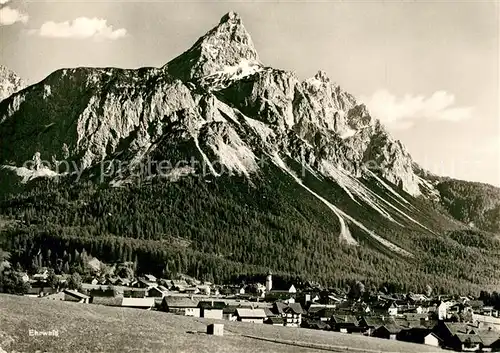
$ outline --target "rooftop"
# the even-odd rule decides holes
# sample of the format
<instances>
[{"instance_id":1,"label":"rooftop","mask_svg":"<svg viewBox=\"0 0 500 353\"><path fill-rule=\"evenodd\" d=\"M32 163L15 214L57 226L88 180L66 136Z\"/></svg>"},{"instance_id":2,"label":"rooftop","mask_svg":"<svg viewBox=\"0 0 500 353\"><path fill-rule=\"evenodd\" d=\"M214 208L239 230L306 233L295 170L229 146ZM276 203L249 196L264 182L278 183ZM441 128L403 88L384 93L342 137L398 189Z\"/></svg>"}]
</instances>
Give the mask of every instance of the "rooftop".
<instances>
[{"instance_id":1,"label":"rooftop","mask_svg":"<svg viewBox=\"0 0 500 353\"><path fill-rule=\"evenodd\" d=\"M239 308L235 310L238 317L247 318L261 318L265 319L267 317L264 310L262 309L253 309L243 308Z\"/></svg>"},{"instance_id":2,"label":"rooftop","mask_svg":"<svg viewBox=\"0 0 500 353\"><path fill-rule=\"evenodd\" d=\"M90 297L86 295L75 290L65 289L64 292L65 293L70 295L74 297L76 297L82 299L89 299Z\"/></svg>"},{"instance_id":3,"label":"rooftop","mask_svg":"<svg viewBox=\"0 0 500 353\"><path fill-rule=\"evenodd\" d=\"M136 307L149 308L153 307L155 303L154 298L123 298L122 301L122 306L132 307Z\"/></svg>"}]
</instances>

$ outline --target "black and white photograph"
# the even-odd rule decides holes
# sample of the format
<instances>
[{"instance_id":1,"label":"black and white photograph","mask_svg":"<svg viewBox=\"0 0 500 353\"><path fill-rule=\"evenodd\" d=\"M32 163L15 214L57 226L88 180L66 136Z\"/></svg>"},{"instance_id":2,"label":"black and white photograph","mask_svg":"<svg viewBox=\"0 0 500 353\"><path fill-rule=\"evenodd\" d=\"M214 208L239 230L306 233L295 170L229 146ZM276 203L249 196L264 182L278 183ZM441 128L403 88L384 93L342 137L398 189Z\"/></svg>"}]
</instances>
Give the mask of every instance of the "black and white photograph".
<instances>
[{"instance_id":1,"label":"black and white photograph","mask_svg":"<svg viewBox=\"0 0 500 353\"><path fill-rule=\"evenodd\" d=\"M500 352L500 0L207 0L0 0L0 353L318 353L322 352L385 353Z\"/></svg>"}]
</instances>

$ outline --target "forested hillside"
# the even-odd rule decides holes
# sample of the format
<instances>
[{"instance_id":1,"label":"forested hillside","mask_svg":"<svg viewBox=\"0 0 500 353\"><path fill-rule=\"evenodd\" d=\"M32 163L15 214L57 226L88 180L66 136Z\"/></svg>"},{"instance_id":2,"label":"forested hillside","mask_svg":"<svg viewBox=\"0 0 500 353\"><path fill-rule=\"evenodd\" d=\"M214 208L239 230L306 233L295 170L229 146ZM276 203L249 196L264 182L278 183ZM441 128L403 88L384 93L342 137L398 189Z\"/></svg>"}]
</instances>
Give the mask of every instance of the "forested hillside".
<instances>
[{"instance_id":1,"label":"forested hillside","mask_svg":"<svg viewBox=\"0 0 500 353\"><path fill-rule=\"evenodd\" d=\"M481 229L493 232L500 234L500 188L488 184L451 179L445 179L437 184L437 188L441 195L442 202L453 217L465 223Z\"/></svg>"},{"instance_id":2,"label":"forested hillside","mask_svg":"<svg viewBox=\"0 0 500 353\"><path fill-rule=\"evenodd\" d=\"M139 272L151 272L157 275L172 276L178 273L185 273L211 281L225 282L242 275L264 275L269 269L282 276L319 282L325 285L343 287L355 279L361 280L370 288L384 287L404 291L423 291L428 284L438 291L449 293L477 293L491 282L491 274L500 271L500 265L496 257L500 254L500 243L488 233L457 230L449 233L443 230L434 235L408 226L405 231L389 230L387 223L376 224L366 218L374 229L385 229L384 235L413 252L415 258L407 258L376 246L359 228L351 227L354 236L362 246L352 246L341 241L338 236L339 225L332 212L284 174L272 166L256 186L246 180L222 177L206 179L191 177L175 182L156 181L140 187L116 188L89 183L67 183L62 181L55 190L50 182L39 181L31 191L0 202L0 210L4 216L21 220L19 224L2 233L2 247L11 252L13 262L33 271L42 266L52 266L59 272L82 270L78 256L83 252L107 262L135 261ZM427 222L437 228L437 216L433 222ZM332 186L321 184L324 189Z\"/></svg>"}]
</instances>

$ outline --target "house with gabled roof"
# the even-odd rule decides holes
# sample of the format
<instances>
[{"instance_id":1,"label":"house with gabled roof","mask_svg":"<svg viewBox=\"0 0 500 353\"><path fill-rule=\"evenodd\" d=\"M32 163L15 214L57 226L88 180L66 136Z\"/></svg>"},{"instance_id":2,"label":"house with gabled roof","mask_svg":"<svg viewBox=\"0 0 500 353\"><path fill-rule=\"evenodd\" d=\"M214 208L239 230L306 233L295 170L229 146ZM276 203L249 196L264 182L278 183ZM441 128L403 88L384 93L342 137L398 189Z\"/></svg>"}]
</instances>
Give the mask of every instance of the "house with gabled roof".
<instances>
[{"instance_id":1,"label":"house with gabled roof","mask_svg":"<svg viewBox=\"0 0 500 353\"><path fill-rule=\"evenodd\" d=\"M285 303L281 302L274 302L272 308L272 312L278 316L282 316L286 313L285 312L284 310L289 306Z\"/></svg>"},{"instance_id":2,"label":"house with gabled roof","mask_svg":"<svg viewBox=\"0 0 500 353\"><path fill-rule=\"evenodd\" d=\"M467 334L457 333L453 338L453 343L452 348L459 351L476 351L480 350L482 342L481 338L475 334Z\"/></svg>"},{"instance_id":3,"label":"house with gabled roof","mask_svg":"<svg viewBox=\"0 0 500 353\"><path fill-rule=\"evenodd\" d=\"M123 291L123 296L129 298L145 298L147 293L147 290L142 288L130 288Z\"/></svg>"},{"instance_id":4,"label":"house with gabled roof","mask_svg":"<svg viewBox=\"0 0 500 353\"><path fill-rule=\"evenodd\" d=\"M211 293L211 289L210 285L204 284L202 285L198 285L197 287L199 291L205 295L208 295L208 297Z\"/></svg>"},{"instance_id":5,"label":"house with gabled roof","mask_svg":"<svg viewBox=\"0 0 500 353\"><path fill-rule=\"evenodd\" d=\"M388 315L391 316L396 316L398 313L399 308L395 300L391 300L391 301L384 302L372 307L372 313L375 313L382 316Z\"/></svg>"},{"instance_id":6,"label":"house with gabled roof","mask_svg":"<svg viewBox=\"0 0 500 353\"><path fill-rule=\"evenodd\" d=\"M265 313L268 318L271 317L280 317L280 316L274 313L271 309L272 308L266 307L261 308L263 309Z\"/></svg>"},{"instance_id":7,"label":"house with gabled roof","mask_svg":"<svg viewBox=\"0 0 500 353\"><path fill-rule=\"evenodd\" d=\"M61 291L59 292L47 295L44 297L42 298L52 300L57 300L64 301L65 296L63 291Z\"/></svg>"},{"instance_id":8,"label":"house with gabled roof","mask_svg":"<svg viewBox=\"0 0 500 353\"><path fill-rule=\"evenodd\" d=\"M283 317L277 316L272 316L265 319L264 323L267 324L269 324L275 326L285 326L285 321Z\"/></svg>"},{"instance_id":9,"label":"house with gabled roof","mask_svg":"<svg viewBox=\"0 0 500 353\"><path fill-rule=\"evenodd\" d=\"M270 302L278 300L288 302L295 302L295 298L297 297L297 290L296 288L293 284L289 286L283 286L278 288L274 288L269 291L268 290L265 294L265 299Z\"/></svg>"},{"instance_id":10,"label":"house with gabled roof","mask_svg":"<svg viewBox=\"0 0 500 353\"><path fill-rule=\"evenodd\" d=\"M165 287L161 286L155 286L157 287L152 287L147 290L146 292L146 296L149 297L162 298L167 295L168 295L168 291Z\"/></svg>"},{"instance_id":11,"label":"house with gabled roof","mask_svg":"<svg viewBox=\"0 0 500 353\"><path fill-rule=\"evenodd\" d=\"M336 331L337 331L345 333L356 331L358 331L358 321L355 316L351 315L333 315L330 320L329 323L330 327Z\"/></svg>"},{"instance_id":12,"label":"house with gabled roof","mask_svg":"<svg viewBox=\"0 0 500 353\"><path fill-rule=\"evenodd\" d=\"M500 331L500 318L491 316L487 316L483 315L473 314L473 321L477 323L480 328L487 329L492 328L498 330L496 331Z\"/></svg>"},{"instance_id":13,"label":"house with gabled roof","mask_svg":"<svg viewBox=\"0 0 500 353\"><path fill-rule=\"evenodd\" d=\"M90 296L84 294L79 292L76 290L65 289L63 290L64 296L64 300L66 301L70 301L82 303L89 303L90 297Z\"/></svg>"},{"instance_id":14,"label":"house with gabled roof","mask_svg":"<svg viewBox=\"0 0 500 353\"><path fill-rule=\"evenodd\" d=\"M159 284L165 287L170 290L172 289L173 284L171 279L160 278L158 281Z\"/></svg>"},{"instance_id":15,"label":"house with gabled roof","mask_svg":"<svg viewBox=\"0 0 500 353\"><path fill-rule=\"evenodd\" d=\"M198 306L199 300L195 298L189 297L165 296L162 301L161 308L163 311L170 312L176 314L194 317L200 317L201 310Z\"/></svg>"},{"instance_id":16,"label":"house with gabled roof","mask_svg":"<svg viewBox=\"0 0 500 353\"><path fill-rule=\"evenodd\" d=\"M427 296L423 294L415 294L411 293L406 297L413 303L420 303L424 302L428 300Z\"/></svg>"},{"instance_id":17,"label":"house with gabled roof","mask_svg":"<svg viewBox=\"0 0 500 353\"><path fill-rule=\"evenodd\" d=\"M33 282L25 295L25 296L34 297L42 297L53 294L58 293L58 291L56 288L52 288L45 283L43 282Z\"/></svg>"},{"instance_id":18,"label":"house with gabled roof","mask_svg":"<svg viewBox=\"0 0 500 353\"><path fill-rule=\"evenodd\" d=\"M125 278L118 277L116 281L115 285L122 286L129 286L131 282L129 279Z\"/></svg>"},{"instance_id":19,"label":"house with gabled roof","mask_svg":"<svg viewBox=\"0 0 500 353\"><path fill-rule=\"evenodd\" d=\"M182 291L186 288L190 286L189 285L185 280L171 280L171 290Z\"/></svg>"},{"instance_id":20,"label":"house with gabled roof","mask_svg":"<svg viewBox=\"0 0 500 353\"><path fill-rule=\"evenodd\" d=\"M492 306L484 306L481 311L481 315L487 316L498 317L499 315L499 310Z\"/></svg>"},{"instance_id":21,"label":"house with gabled roof","mask_svg":"<svg viewBox=\"0 0 500 353\"><path fill-rule=\"evenodd\" d=\"M225 320L232 321L236 321L237 317L236 316L236 312L237 306L231 305L229 305L224 308L223 309L223 319Z\"/></svg>"},{"instance_id":22,"label":"house with gabled roof","mask_svg":"<svg viewBox=\"0 0 500 353\"><path fill-rule=\"evenodd\" d=\"M288 312L295 314L300 315L304 314L304 309L302 309L302 305L299 304L301 303L288 303L286 310L285 308L285 313L289 313Z\"/></svg>"},{"instance_id":23,"label":"house with gabled roof","mask_svg":"<svg viewBox=\"0 0 500 353\"><path fill-rule=\"evenodd\" d=\"M122 307L141 309L149 310L155 306L155 303L154 298L123 298L122 301Z\"/></svg>"},{"instance_id":24,"label":"house with gabled roof","mask_svg":"<svg viewBox=\"0 0 500 353\"><path fill-rule=\"evenodd\" d=\"M263 309L257 308L238 308L237 307L236 312L237 321L246 322L259 323L263 323L263 321L267 318L265 313Z\"/></svg>"},{"instance_id":25,"label":"house with gabled roof","mask_svg":"<svg viewBox=\"0 0 500 353\"><path fill-rule=\"evenodd\" d=\"M222 301L215 301L211 300L213 301L201 301L197 304L200 309L200 313L202 318L217 319L222 320L223 318L223 310L226 306L226 303Z\"/></svg>"},{"instance_id":26,"label":"house with gabled roof","mask_svg":"<svg viewBox=\"0 0 500 353\"><path fill-rule=\"evenodd\" d=\"M114 297L115 295L115 291L113 288L107 287L101 287L94 289L90 289L87 291L90 296L93 297Z\"/></svg>"},{"instance_id":27,"label":"house with gabled roof","mask_svg":"<svg viewBox=\"0 0 500 353\"><path fill-rule=\"evenodd\" d=\"M379 315L383 316L387 315L394 316L398 315L399 309L399 307L396 300L393 300L389 301L380 301L374 305L371 306L371 313L374 315Z\"/></svg>"},{"instance_id":28,"label":"house with gabled roof","mask_svg":"<svg viewBox=\"0 0 500 353\"><path fill-rule=\"evenodd\" d=\"M372 334L373 337L388 339L392 340L396 340L398 335L403 329L401 326L391 323L387 324L385 324L382 326L374 330Z\"/></svg>"},{"instance_id":29,"label":"house with gabled roof","mask_svg":"<svg viewBox=\"0 0 500 353\"><path fill-rule=\"evenodd\" d=\"M318 330L327 330L327 331L331 330L331 326L325 322L311 319L305 319L302 324L301 327Z\"/></svg>"},{"instance_id":30,"label":"house with gabled roof","mask_svg":"<svg viewBox=\"0 0 500 353\"><path fill-rule=\"evenodd\" d=\"M192 295L201 293L197 286L193 286L191 287L187 287L182 290L181 291L181 292Z\"/></svg>"},{"instance_id":31,"label":"house with gabled roof","mask_svg":"<svg viewBox=\"0 0 500 353\"><path fill-rule=\"evenodd\" d=\"M427 313L423 314L415 313L405 313L401 316L407 320L412 321L427 321L429 320L429 316Z\"/></svg>"},{"instance_id":32,"label":"house with gabled roof","mask_svg":"<svg viewBox=\"0 0 500 353\"><path fill-rule=\"evenodd\" d=\"M295 294L297 293L297 289L296 288L293 284L289 287L284 288L286 289L271 289L270 294L284 294L286 293L291 294Z\"/></svg>"},{"instance_id":33,"label":"house with gabled roof","mask_svg":"<svg viewBox=\"0 0 500 353\"><path fill-rule=\"evenodd\" d=\"M419 328L432 329L437 325L437 321L433 320L418 319L409 319L402 317L397 317L393 319L394 323L406 329L411 328Z\"/></svg>"},{"instance_id":34,"label":"house with gabled roof","mask_svg":"<svg viewBox=\"0 0 500 353\"><path fill-rule=\"evenodd\" d=\"M316 318L319 312L327 307L323 305L314 304L310 304L312 305L306 305L307 311L307 316L311 318Z\"/></svg>"},{"instance_id":35,"label":"house with gabled roof","mask_svg":"<svg viewBox=\"0 0 500 353\"><path fill-rule=\"evenodd\" d=\"M312 319L324 322L328 322L336 312L334 308L322 307L310 307L308 313L308 317Z\"/></svg>"},{"instance_id":36,"label":"house with gabled roof","mask_svg":"<svg viewBox=\"0 0 500 353\"><path fill-rule=\"evenodd\" d=\"M155 283L156 285L157 279L154 275L149 274L145 274L144 276L145 280L151 283Z\"/></svg>"},{"instance_id":37,"label":"house with gabled roof","mask_svg":"<svg viewBox=\"0 0 500 353\"><path fill-rule=\"evenodd\" d=\"M453 305L454 304L450 302L440 301L435 305L435 316L436 314L438 320L444 320L448 318L448 310L451 305Z\"/></svg>"},{"instance_id":38,"label":"house with gabled roof","mask_svg":"<svg viewBox=\"0 0 500 353\"><path fill-rule=\"evenodd\" d=\"M480 348L482 352L491 351L500 351L500 332L493 329L481 329L477 331L477 334L481 340Z\"/></svg>"},{"instance_id":39,"label":"house with gabled roof","mask_svg":"<svg viewBox=\"0 0 500 353\"><path fill-rule=\"evenodd\" d=\"M359 328L368 335L371 335L372 332L378 328L386 324L392 323L393 324L394 323L394 319L390 317L384 316L362 316L358 323Z\"/></svg>"},{"instance_id":40,"label":"house with gabled roof","mask_svg":"<svg viewBox=\"0 0 500 353\"><path fill-rule=\"evenodd\" d=\"M363 302L357 302L359 303L354 303L351 308L351 311L359 315L366 315L370 313L371 311L371 306Z\"/></svg>"},{"instance_id":41,"label":"house with gabled roof","mask_svg":"<svg viewBox=\"0 0 500 353\"><path fill-rule=\"evenodd\" d=\"M137 288L148 289L153 287L156 286L156 283L154 283L147 281L144 277L143 279L142 277L137 279L131 283L131 286Z\"/></svg>"},{"instance_id":42,"label":"house with gabled roof","mask_svg":"<svg viewBox=\"0 0 500 353\"><path fill-rule=\"evenodd\" d=\"M444 346L453 349L461 351L479 350L481 341L480 338L477 334L478 328L470 324L439 321L438 324L434 330L434 332L442 341Z\"/></svg>"},{"instance_id":43,"label":"house with gabled roof","mask_svg":"<svg viewBox=\"0 0 500 353\"><path fill-rule=\"evenodd\" d=\"M481 300L471 300L467 302L466 301L466 305L470 307L474 313L480 313L482 310L484 306L484 302Z\"/></svg>"},{"instance_id":44,"label":"house with gabled roof","mask_svg":"<svg viewBox=\"0 0 500 353\"><path fill-rule=\"evenodd\" d=\"M397 336L397 339L402 341L415 343L428 345L437 347L441 345L442 340L434 333L430 329L424 328L411 328L402 330Z\"/></svg>"},{"instance_id":45,"label":"house with gabled roof","mask_svg":"<svg viewBox=\"0 0 500 353\"><path fill-rule=\"evenodd\" d=\"M302 316L305 312L300 304L301 303L293 303L275 302L271 310L275 315L284 318L284 326L300 327L302 320Z\"/></svg>"}]
</instances>

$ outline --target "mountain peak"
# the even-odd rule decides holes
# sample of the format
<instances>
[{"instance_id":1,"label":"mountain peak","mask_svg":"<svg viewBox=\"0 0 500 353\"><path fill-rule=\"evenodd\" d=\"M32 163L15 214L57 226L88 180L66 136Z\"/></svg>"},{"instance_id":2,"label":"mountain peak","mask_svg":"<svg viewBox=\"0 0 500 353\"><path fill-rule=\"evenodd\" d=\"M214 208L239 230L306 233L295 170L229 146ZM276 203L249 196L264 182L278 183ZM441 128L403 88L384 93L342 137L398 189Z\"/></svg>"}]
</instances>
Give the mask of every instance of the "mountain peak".
<instances>
[{"instance_id":1,"label":"mountain peak","mask_svg":"<svg viewBox=\"0 0 500 353\"><path fill-rule=\"evenodd\" d=\"M219 23L221 24L224 23L232 21L235 22L241 23L241 19L238 13L234 12L235 11L230 11L222 17Z\"/></svg>"},{"instance_id":2,"label":"mountain peak","mask_svg":"<svg viewBox=\"0 0 500 353\"><path fill-rule=\"evenodd\" d=\"M322 70L319 70L314 77L316 79L322 82L329 82L330 80L326 72Z\"/></svg>"},{"instance_id":3,"label":"mountain peak","mask_svg":"<svg viewBox=\"0 0 500 353\"><path fill-rule=\"evenodd\" d=\"M223 16L217 26L212 29L199 39L190 49L171 61L166 66L168 72L184 81L198 80L202 78L227 69L228 68L237 66L244 62L260 64L259 58L250 35L245 28L239 15L234 12L230 12Z\"/></svg>"}]
</instances>

